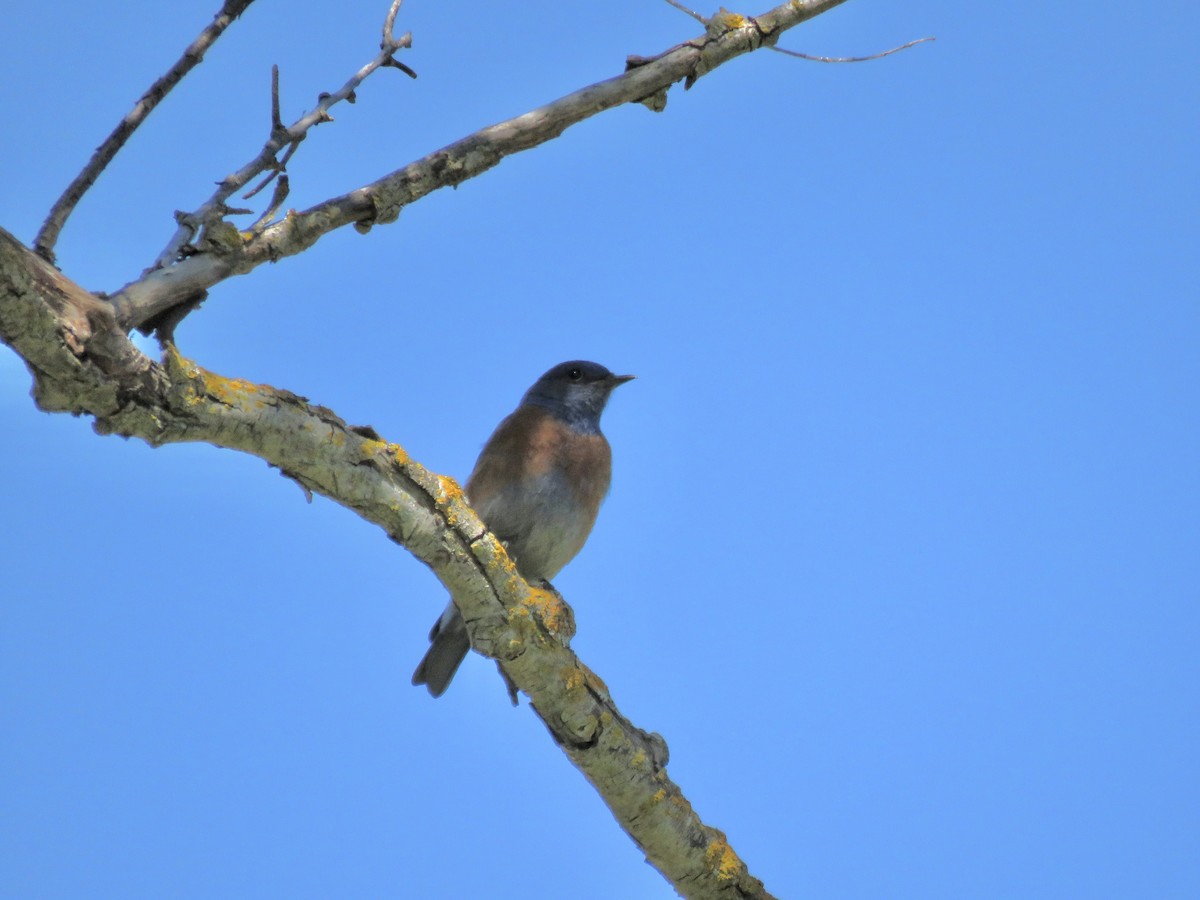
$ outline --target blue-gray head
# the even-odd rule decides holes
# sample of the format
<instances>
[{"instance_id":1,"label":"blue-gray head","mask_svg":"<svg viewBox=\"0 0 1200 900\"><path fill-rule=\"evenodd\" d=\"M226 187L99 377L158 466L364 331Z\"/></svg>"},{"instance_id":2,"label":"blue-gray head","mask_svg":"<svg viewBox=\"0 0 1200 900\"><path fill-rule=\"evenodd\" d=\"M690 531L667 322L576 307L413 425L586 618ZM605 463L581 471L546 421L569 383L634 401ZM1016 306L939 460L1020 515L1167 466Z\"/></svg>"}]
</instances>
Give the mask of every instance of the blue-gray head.
<instances>
[{"instance_id":1,"label":"blue-gray head","mask_svg":"<svg viewBox=\"0 0 1200 900\"><path fill-rule=\"evenodd\" d=\"M571 361L559 364L544 374L525 394L521 404L532 404L545 408L576 430L585 433L598 433L600 417L612 391L618 386L634 379L633 375L615 375L604 366L589 361Z\"/></svg>"}]
</instances>

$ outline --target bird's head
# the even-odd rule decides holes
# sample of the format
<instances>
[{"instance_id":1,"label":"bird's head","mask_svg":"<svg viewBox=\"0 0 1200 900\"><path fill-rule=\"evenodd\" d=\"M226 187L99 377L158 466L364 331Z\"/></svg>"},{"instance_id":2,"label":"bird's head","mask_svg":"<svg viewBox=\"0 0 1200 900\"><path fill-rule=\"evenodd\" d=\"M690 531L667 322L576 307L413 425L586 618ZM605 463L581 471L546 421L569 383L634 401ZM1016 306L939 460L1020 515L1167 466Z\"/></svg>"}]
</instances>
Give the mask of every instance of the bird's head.
<instances>
[{"instance_id":1,"label":"bird's head","mask_svg":"<svg viewBox=\"0 0 1200 900\"><path fill-rule=\"evenodd\" d=\"M599 420L611 393L616 387L633 379L634 375L616 375L598 363L577 360L562 363L547 371L525 394L522 403L541 406L579 431L599 432Z\"/></svg>"}]
</instances>

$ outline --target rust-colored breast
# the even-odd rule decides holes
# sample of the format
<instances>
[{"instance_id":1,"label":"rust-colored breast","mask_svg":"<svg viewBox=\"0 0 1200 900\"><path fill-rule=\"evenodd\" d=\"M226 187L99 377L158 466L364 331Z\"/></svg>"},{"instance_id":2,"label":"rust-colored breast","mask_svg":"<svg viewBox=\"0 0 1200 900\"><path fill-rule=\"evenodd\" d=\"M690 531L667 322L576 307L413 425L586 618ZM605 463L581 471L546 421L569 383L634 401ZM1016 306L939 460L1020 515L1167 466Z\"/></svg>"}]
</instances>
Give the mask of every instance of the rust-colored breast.
<instances>
[{"instance_id":1,"label":"rust-colored breast","mask_svg":"<svg viewBox=\"0 0 1200 900\"><path fill-rule=\"evenodd\" d=\"M552 577L581 549L594 523L611 481L611 450L603 435L579 433L540 407L527 404L504 420L486 444L466 487L469 500L487 524L507 544L526 577Z\"/></svg>"},{"instance_id":2,"label":"rust-colored breast","mask_svg":"<svg viewBox=\"0 0 1200 900\"><path fill-rule=\"evenodd\" d=\"M579 434L538 406L522 406L501 422L483 449L467 485L468 496L478 505L514 483L535 481L561 473L566 479L577 501L596 511L609 488L611 480L611 448L602 434Z\"/></svg>"}]
</instances>

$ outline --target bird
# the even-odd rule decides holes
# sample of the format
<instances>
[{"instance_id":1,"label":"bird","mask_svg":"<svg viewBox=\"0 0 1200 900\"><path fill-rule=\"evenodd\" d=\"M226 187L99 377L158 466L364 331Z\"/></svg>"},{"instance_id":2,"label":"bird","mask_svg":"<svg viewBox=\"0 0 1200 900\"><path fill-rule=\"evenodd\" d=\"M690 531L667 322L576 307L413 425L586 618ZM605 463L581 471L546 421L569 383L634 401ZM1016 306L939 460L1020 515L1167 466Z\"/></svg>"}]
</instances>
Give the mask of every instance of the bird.
<instances>
[{"instance_id":1,"label":"bird","mask_svg":"<svg viewBox=\"0 0 1200 900\"><path fill-rule=\"evenodd\" d=\"M611 447L600 429L600 418L614 389L634 379L634 375L616 375L599 363L577 360L554 365L527 390L517 408L500 423L482 449L465 488L468 500L487 527L504 545L525 581L548 583L583 549L611 483ZM430 630L430 647L413 674L412 685L425 685L432 697L442 696L471 647L465 624L452 601Z\"/></svg>"}]
</instances>

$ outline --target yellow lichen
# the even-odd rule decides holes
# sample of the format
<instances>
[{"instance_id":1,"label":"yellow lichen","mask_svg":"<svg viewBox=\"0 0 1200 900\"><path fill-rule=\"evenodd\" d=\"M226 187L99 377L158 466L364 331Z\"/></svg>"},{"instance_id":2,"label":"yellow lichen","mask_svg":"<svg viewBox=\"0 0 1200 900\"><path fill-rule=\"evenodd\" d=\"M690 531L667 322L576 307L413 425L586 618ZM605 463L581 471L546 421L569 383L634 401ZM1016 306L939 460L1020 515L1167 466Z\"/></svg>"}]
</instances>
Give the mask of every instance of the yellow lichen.
<instances>
[{"instance_id":1,"label":"yellow lichen","mask_svg":"<svg viewBox=\"0 0 1200 900\"><path fill-rule=\"evenodd\" d=\"M710 31L725 32L743 27L748 24L747 18L740 14L732 12L723 7L708 20L708 27Z\"/></svg>"},{"instance_id":2,"label":"yellow lichen","mask_svg":"<svg viewBox=\"0 0 1200 900\"><path fill-rule=\"evenodd\" d=\"M400 445L386 442L382 439L364 438L360 445L363 456L388 455L399 465L406 465L411 461L407 453Z\"/></svg>"},{"instance_id":3,"label":"yellow lichen","mask_svg":"<svg viewBox=\"0 0 1200 900\"><path fill-rule=\"evenodd\" d=\"M555 593L541 588L532 588L523 601L523 605L532 611L536 612L548 631L554 634L558 634L565 623L567 616L565 605Z\"/></svg>"},{"instance_id":4,"label":"yellow lichen","mask_svg":"<svg viewBox=\"0 0 1200 900\"><path fill-rule=\"evenodd\" d=\"M655 803L660 803L665 798L667 793L664 789L661 788L655 792L652 798Z\"/></svg>"},{"instance_id":5,"label":"yellow lichen","mask_svg":"<svg viewBox=\"0 0 1200 900\"><path fill-rule=\"evenodd\" d=\"M507 578L517 577L518 573L515 564L507 553L496 552L504 549L502 544L490 534L486 535L496 541L495 545L490 548L492 551L490 565L499 567ZM528 610L523 610L524 614L528 614Z\"/></svg>"},{"instance_id":6,"label":"yellow lichen","mask_svg":"<svg viewBox=\"0 0 1200 900\"><path fill-rule=\"evenodd\" d=\"M719 880L731 880L736 877L743 867L743 863L728 843L724 836L718 832L718 837L711 842L706 850L706 863L715 873Z\"/></svg>"},{"instance_id":7,"label":"yellow lichen","mask_svg":"<svg viewBox=\"0 0 1200 900\"><path fill-rule=\"evenodd\" d=\"M243 403L246 399L246 395L262 391L259 386L242 379L225 377L200 369L198 373L203 378L204 390L208 396L220 403L231 406Z\"/></svg>"},{"instance_id":8,"label":"yellow lichen","mask_svg":"<svg viewBox=\"0 0 1200 900\"><path fill-rule=\"evenodd\" d=\"M445 516L448 525L455 526L460 522L457 513L457 509L460 504L465 504L465 496L463 490L454 479L447 476L437 475L436 480L438 488L437 504Z\"/></svg>"},{"instance_id":9,"label":"yellow lichen","mask_svg":"<svg viewBox=\"0 0 1200 900\"><path fill-rule=\"evenodd\" d=\"M464 492L455 479L448 476L440 475L437 478L438 484L443 496L441 498L443 502L450 502L456 500L462 500L464 497Z\"/></svg>"},{"instance_id":10,"label":"yellow lichen","mask_svg":"<svg viewBox=\"0 0 1200 900\"><path fill-rule=\"evenodd\" d=\"M575 691L580 689L584 686L585 682L583 673L577 668L572 667L568 669L564 682L567 691Z\"/></svg>"}]
</instances>

